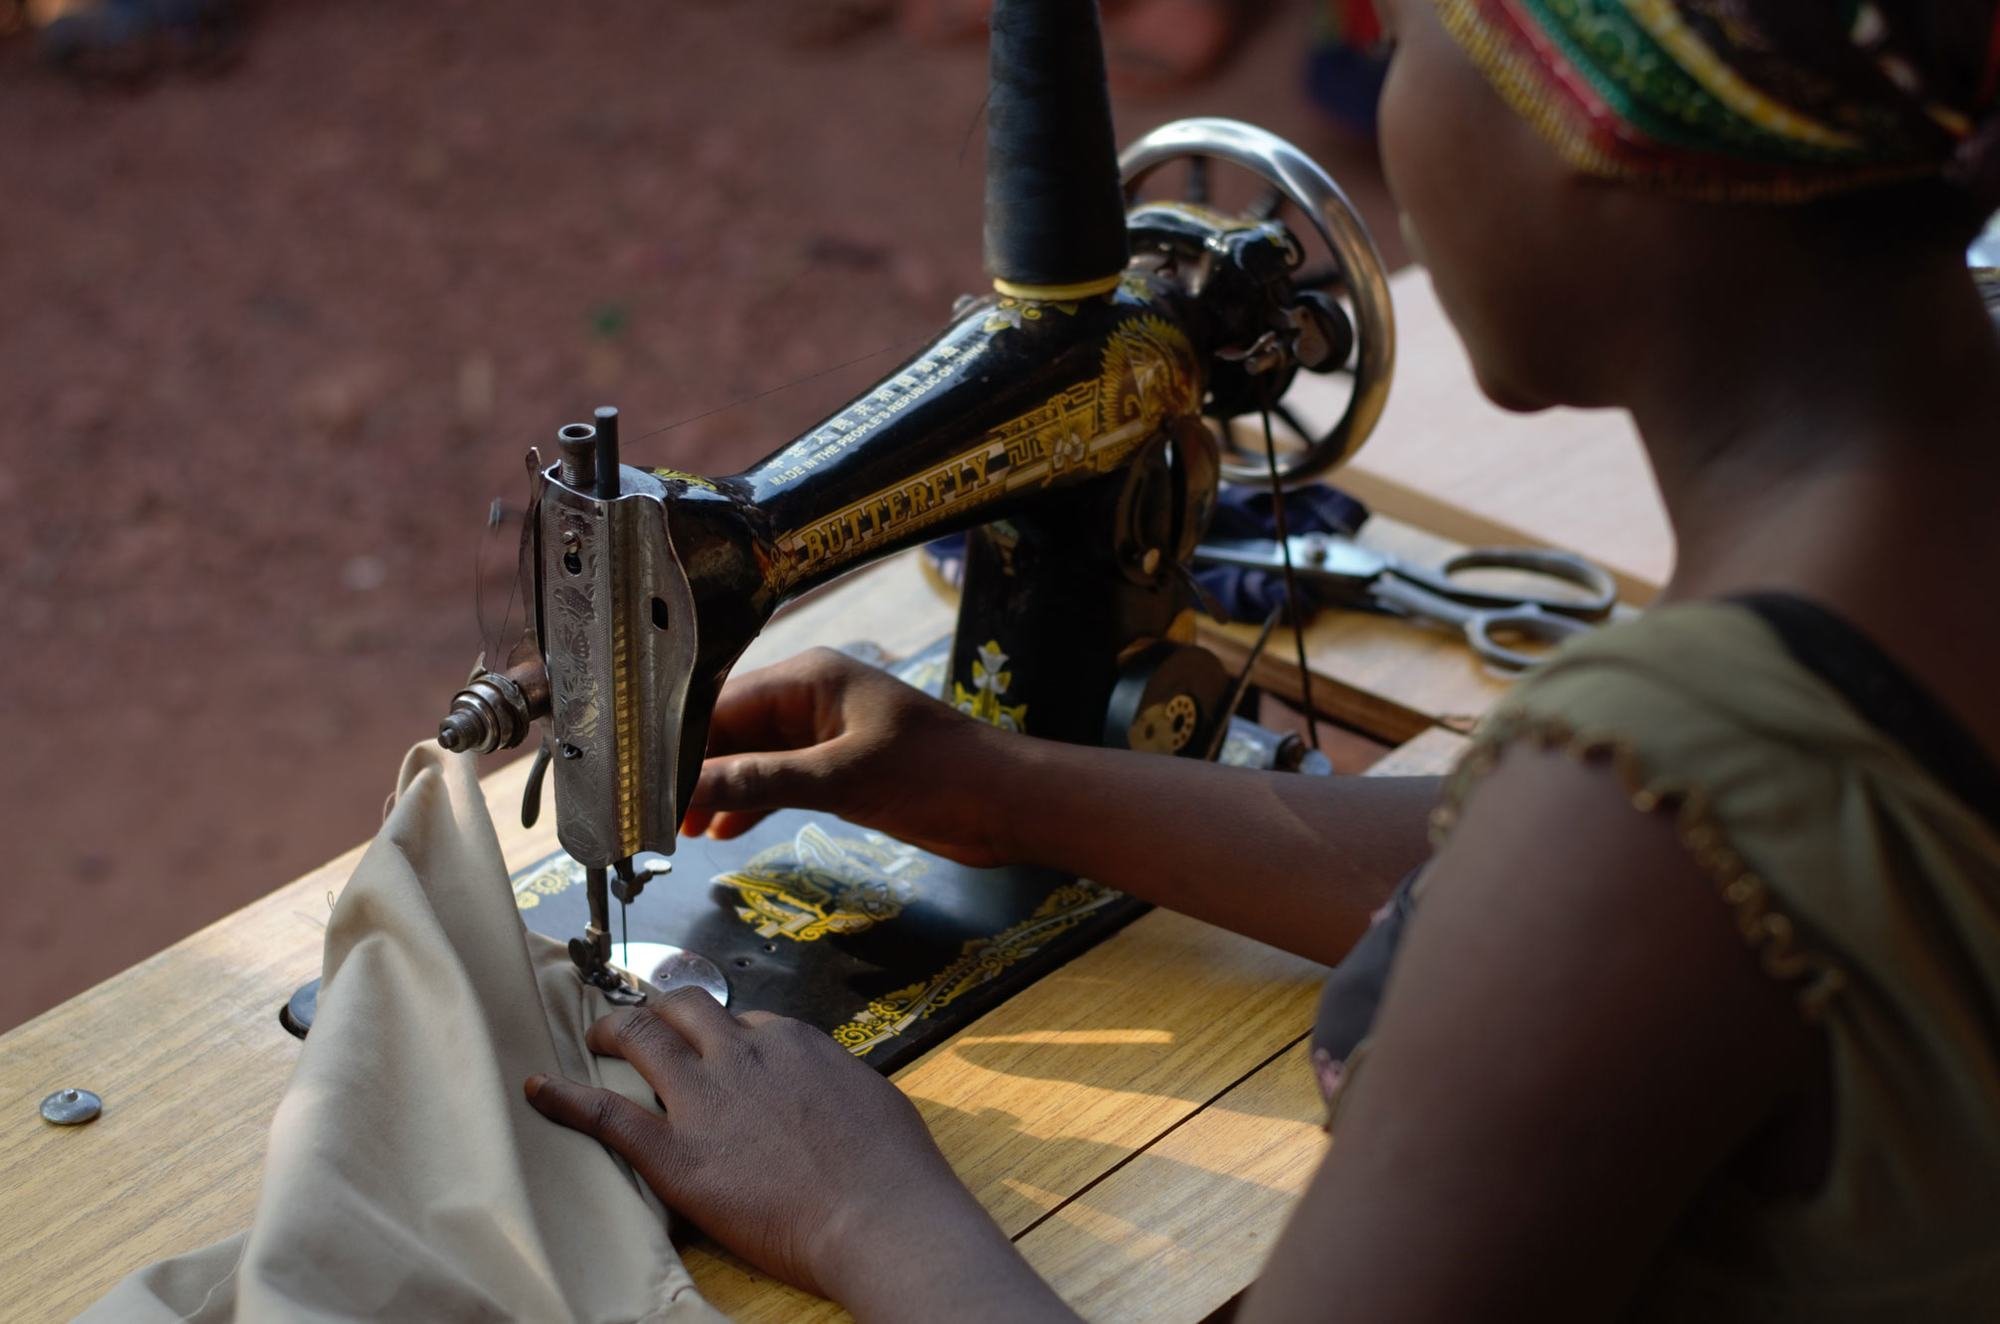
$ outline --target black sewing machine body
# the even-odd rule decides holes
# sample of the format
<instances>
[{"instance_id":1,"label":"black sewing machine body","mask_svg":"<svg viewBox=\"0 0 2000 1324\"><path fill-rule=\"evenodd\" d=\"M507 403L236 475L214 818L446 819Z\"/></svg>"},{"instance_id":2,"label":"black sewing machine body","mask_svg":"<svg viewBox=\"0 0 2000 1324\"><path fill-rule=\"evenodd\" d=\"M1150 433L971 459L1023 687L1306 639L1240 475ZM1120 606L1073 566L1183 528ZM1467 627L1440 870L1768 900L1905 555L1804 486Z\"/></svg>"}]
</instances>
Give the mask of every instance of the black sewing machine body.
<instances>
[{"instance_id":1,"label":"black sewing machine body","mask_svg":"<svg viewBox=\"0 0 2000 1324\"><path fill-rule=\"evenodd\" d=\"M1281 226L1216 220L1197 230L1184 213L1178 232L1160 239L1107 295L1047 302L999 295L972 302L936 340L857 399L744 473L718 478L624 466L616 499L564 482L562 463L541 471L531 516L534 637L562 645L542 648L552 685L556 804L563 844L579 861L599 867L639 851L670 852L705 746L708 715L727 672L780 604L861 565L943 533L975 529L946 698L995 724L1065 740L1099 742L1120 663L1136 649L1193 635L1184 565L1206 524L1217 486L1216 444L1202 420L1211 350L1256 298L1275 305L1297 251ZM1223 680L1217 667L1200 729L1187 729L1183 746L1212 733ZM632 714L619 709L619 657L631 670ZM675 739L663 748L633 726L636 712ZM626 805L613 832L600 805ZM1198 273L1208 300L1188 290Z\"/></svg>"},{"instance_id":2,"label":"black sewing machine body","mask_svg":"<svg viewBox=\"0 0 2000 1324\"><path fill-rule=\"evenodd\" d=\"M1218 485L1217 442L1203 418L1221 390L1245 393L1247 369L1217 351L1298 320L1288 279L1302 255L1285 227L1170 203L1135 210L1129 236L1136 256L1104 293L1066 300L996 294L970 303L931 344L854 401L745 472L720 478L615 463L616 444L589 424L562 429L556 464L530 455L533 488L520 577L534 619L505 666L475 676L448 719L480 732L470 748L507 748L545 715L550 719L558 829L564 848L589 868L608 868L641 852L671 853L705 747L709 714L729 669L781 604L867 562L947 532L970 532L963 600L945 698L985 721L1051 738L1204 753L1213 744L1228 683L1219 665L1192 645L1194 603L1185 565L1206 526ZM1178 689L1135 742L1108 702L1140 656L1147 675L1170 663ZM1335 306L1312 321L1320 358L1344 359L1354 337ZM1258 387L1281 393L1299 360L1288 357Z\"/></svg>"},{"instance_id":3,"label":"black sewing machine body","mask_svg":"<svg viewBox=\"0 0 2000 1324\"><path fill-rule=\"evenodd\" d=\"M483 658L440 729L446 749L485 752L516 746L547 721L523 813L539 811L542 769L553 768L558 840L583 875L588 920L570 950L586 978L615 990L608 900L633 901L649 878L634 858L671 854L705 754L712 707L731 668L781 604L871 561L952 531L967 536L960 614L937 692L972 717L1033 735L1205 758L1221 749L1236 693L1218 661L1194 644L1194 590L1186 566L1207 525L1220 480L1303 480L1352 453L1380 415L1393 356L1393 330L1384 275L1367 233L1325 173L1279 139L1228 120L1186 121L1154 132L1114 158L1094 8L1067 0L1004 0L994 8L994 86L990 104L987 249L996 292L964 301L932 343L845 407L742 473L717 478L623 463L615 410L560 430L555 460L530 452L531 499L519 574L528 627L504 659ZM1228 461L1212 423L1272 405L1300 369L1351 372L1356 385L1345 417L1282 473ZM1302 214L1333 257L1321 278L1305 280L1300 241L1268 208L1233 216L1196 201L1130 207L1124 189L1168 161L1186 160L1221 160L1252 171ZM1032 910L1051 893L1043 878L1017 897Z\"/></svg>"}]
</instances>

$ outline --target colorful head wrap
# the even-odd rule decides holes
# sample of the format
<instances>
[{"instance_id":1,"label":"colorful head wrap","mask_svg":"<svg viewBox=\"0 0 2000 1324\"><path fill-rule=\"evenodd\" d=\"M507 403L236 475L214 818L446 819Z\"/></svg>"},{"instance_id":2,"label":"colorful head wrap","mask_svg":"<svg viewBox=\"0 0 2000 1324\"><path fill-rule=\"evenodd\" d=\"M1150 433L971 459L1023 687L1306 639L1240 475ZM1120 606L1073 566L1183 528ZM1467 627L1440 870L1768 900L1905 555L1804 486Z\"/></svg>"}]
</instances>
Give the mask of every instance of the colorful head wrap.
<instances>
[{"instance_id":1,"label":"colorful head wrap","mask_svg":"<svg viewBox=\"0 0 2000 1324\"><path fill-rule=\"evenodd\" d=\"M1944 177L1987 205L2000 207L2000 0L1435 0L1446 26L1502 93L1573 165L1595 175L1653 183L1702 196L1731 199L1801 200L1889 181Z\"/></svg>"}]
</instances>

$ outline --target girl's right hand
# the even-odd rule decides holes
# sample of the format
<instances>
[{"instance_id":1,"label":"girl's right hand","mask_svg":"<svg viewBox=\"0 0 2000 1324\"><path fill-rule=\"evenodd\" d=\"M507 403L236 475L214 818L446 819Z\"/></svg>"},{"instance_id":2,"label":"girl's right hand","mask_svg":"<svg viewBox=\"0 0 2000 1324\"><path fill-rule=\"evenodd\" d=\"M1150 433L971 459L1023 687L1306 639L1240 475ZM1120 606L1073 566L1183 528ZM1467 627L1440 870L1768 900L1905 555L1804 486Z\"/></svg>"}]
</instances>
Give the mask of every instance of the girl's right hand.
<instances>
[{"instance_id":1,"label":"girl's right hand","mask_svg":"<svg viewBox=\"0 0 2000 1324\"><path fill-rule=\"evenodd\" d=\"M1015 859L1005 827L1016 807L1004 803L1005 774L1031 742L977 722L878 669L830 649L821 648L727 681L715 706L704 765L682 828L683 835L740 836L773 811L795 807L828 812L972 867L993 867Z\"/></svg>"}]
</instances>

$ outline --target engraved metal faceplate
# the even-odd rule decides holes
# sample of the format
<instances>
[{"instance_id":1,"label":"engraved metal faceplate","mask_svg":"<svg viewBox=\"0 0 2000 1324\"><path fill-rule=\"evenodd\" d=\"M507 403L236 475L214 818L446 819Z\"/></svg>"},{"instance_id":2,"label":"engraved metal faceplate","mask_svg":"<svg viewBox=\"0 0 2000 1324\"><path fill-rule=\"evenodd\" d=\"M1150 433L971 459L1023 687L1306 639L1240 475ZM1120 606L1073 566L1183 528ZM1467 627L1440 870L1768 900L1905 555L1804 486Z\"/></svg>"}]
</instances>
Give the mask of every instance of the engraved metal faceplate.
<instances>
[{"instance_id":1,"label":"engraved metal faceplate","mask_svg":"<svg viewBox=\"0 0 2000 1324\"><path fill-rule=\"evenodd\" d=\"M691 587L673 547L664 486L645 471L625 468L619 497L606 502L569 488L550 470L537 507L539 574L538 626L551 686L551 720L557 748L553 766L559 840L571 856L587 866L604 867L642 851L674 852L677 839L677 770L685 704L696 657L697 625Z\"/></svg>"}]
</instances>

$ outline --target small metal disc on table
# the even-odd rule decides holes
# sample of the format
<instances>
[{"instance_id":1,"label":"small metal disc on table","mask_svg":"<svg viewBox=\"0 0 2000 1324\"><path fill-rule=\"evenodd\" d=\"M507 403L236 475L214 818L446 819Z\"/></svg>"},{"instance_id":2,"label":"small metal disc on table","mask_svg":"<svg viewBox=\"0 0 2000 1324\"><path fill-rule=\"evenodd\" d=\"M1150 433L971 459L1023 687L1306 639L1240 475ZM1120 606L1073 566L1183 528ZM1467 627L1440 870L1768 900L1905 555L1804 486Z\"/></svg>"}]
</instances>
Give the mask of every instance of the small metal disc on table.
<instances>
[{"instance_id":1,"label":"small metal disc on table","mask_svg":"<svg viewBox=\"0 0 2000 1324\"><path fill-rule=\"evenodd\" d=\"M703 988L721 1005L727 1007L729 1000L729 984L720 969L706 957L668 944L635 942L630 944L614 944L611 959L612 964L664 993L680 987L691 986Z\"/></svg>"},{"instance_id":2,"label":"small metal disc on table","mask_svg":"<svg viewBox=\"0 0 2000 1324\"><path fill-rule=\"evenodd\" d=\"M321 987L321 980L316 978L301 986L280 1010L278 1019L285 1030L301 1040L305 1039L316 1017L318 995Z\"/></svg>"},{"instance_id":3,"label":"small metal disc on table","mask_svg":"<svg viewBox=\"0 0 2000 1324\"><path fill-rule=\"evenodd\" d=\"M40 1105L40 1113L45 1120L57 1125L70 1126L90 1122L99 1116L102 1110L102 1101L99 1096L88 1090L69 1088L56 1091L43 1099Z\"/></svg>"}]
</instances>

